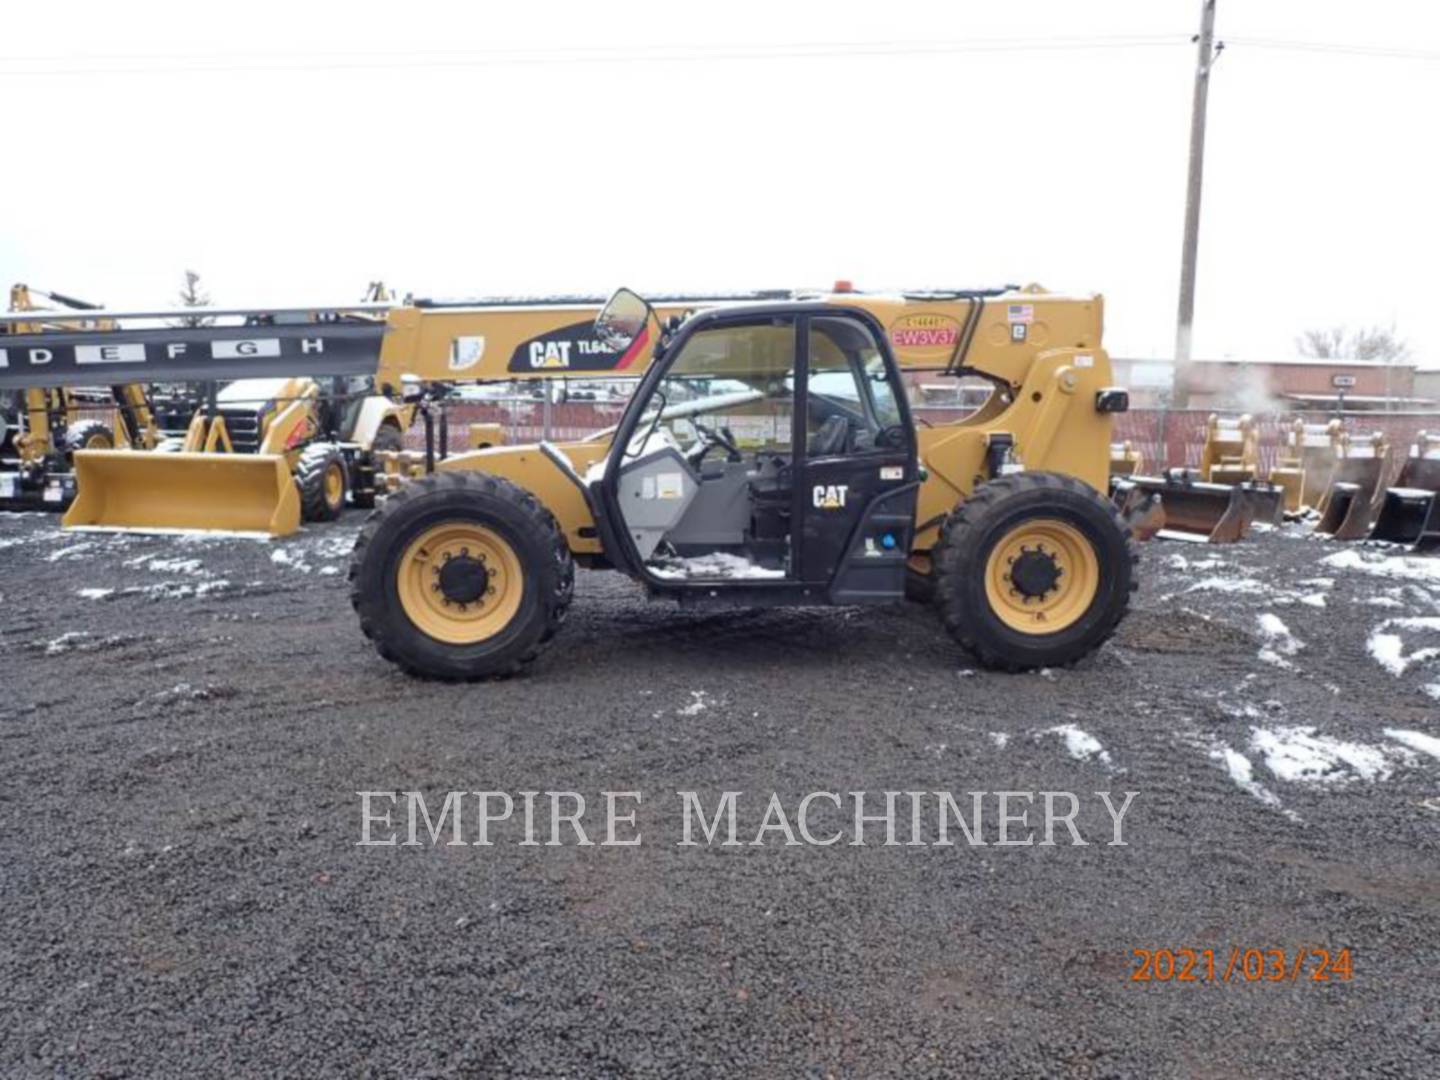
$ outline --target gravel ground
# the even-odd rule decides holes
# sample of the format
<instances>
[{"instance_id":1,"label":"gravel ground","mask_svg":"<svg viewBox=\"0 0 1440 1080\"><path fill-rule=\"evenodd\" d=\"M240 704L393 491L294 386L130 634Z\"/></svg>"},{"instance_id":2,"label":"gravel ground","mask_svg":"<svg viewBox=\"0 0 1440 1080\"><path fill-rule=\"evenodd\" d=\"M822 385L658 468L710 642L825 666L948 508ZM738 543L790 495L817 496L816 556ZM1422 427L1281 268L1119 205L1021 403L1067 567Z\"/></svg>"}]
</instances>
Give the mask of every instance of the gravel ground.
<instances>
[{"instance_id":1,"label":"gravel ground","mask_svg":"<svg viewBox=\"0 0 1440 1080\"><path fill-rule=\"evenodd\" d=\"M1440 738L1439 561L1320 541L1291 528L1224 549L1156 541L1145 548L1135 609L1114 642L1078 668L1017 677L974 671L921 608L695 613L648 602L615 575L581 573L575 610L555 647L524 677L484 686L414 682L381 663L356 631L343 573L359 516L280 542L60 534L52 518L0 514L0 638L5 827L0 834L0 1073L6 1076L641 1075L1433 1075L1439 1049L1440 761L1415 733ZM1078 791L1083 846L990 846L680 846L679 791L741 791L741 837L752 837L771 791L792 808L806 791L974 791ZM642 790L640 847L518 846L512 832L494 846L360 847L360 790L484 790ZM1234 947L1352 949L1351 981L1135 982L1133 948L1213 948L1222 967ZM1119 848L1094 791L1137 791Z\"/></svg>"}]
</instances>

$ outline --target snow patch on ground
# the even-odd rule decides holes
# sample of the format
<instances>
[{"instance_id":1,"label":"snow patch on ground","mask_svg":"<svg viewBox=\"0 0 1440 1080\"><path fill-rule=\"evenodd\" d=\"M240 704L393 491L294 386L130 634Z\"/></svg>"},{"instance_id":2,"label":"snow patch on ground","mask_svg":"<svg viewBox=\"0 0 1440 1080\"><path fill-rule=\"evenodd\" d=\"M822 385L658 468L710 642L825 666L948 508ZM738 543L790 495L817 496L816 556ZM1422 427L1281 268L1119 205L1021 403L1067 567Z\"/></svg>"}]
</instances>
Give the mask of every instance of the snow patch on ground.
<instances>
[{"instance_id":1,"label":"snow patch on ground","mask_svg":"<svg viewBox=\"0 0 1440 1080\"><path fill-rule=\"evenodd\" d=\"M1194 581L1184 592L1189 593L1201 591L1211 591L1236 594L1264 594L1268 588L1262 582L1246 578L1228 578L1213 576Z\"/></svg>"},{"instance_id":2,"label":"snow patch on ground","mask_svg":"<svg viewBox=\"0 0 1440 1080\"><path fill-rule=\"evenodd\" d=\"M1215 742L1208 748L1209 757L1224 767L1229 777L1234 784L1266 806L1280 811L1293 821L1299 821L1299 816L1292 811L1284 809L1280 798L1255 779L1253 765L1247 757L1223 742Z\"/></svg>"},{"instance_id":3,"label":"snow patch on ground","mask_svg":"<svg viewBox=\"0 0 1440 1080\"><path fill-rule=\"evenodd\" d=\"M271 553L271 561L277 565L286 566L299 572L308 573L312 570L311 564L303 559L299 552L288 548L278 548Z\"/></svg>"},{"instance_id":4,"label":"snow patch on ground","mask_svg":"<svg viewBox=\"0 0 1440 1080\"><path fill-rule=\"evenodd\" d=\"M229 590L231 582L227 579L216 579L192 584L188 583L167 581L141 587L132 587L121 590L120 596L139 596L149 600L203 598L213 593Z\"/></svg>"},{"instance_id":5,"label":"snow patch on ground","mask_svg":"<svg viewBox=\"0 0 1440 1080\"><path fill-rule=\"evenodd\" d=\"M82 588L77 591L77 595L83 599L96 600L102 600L116 593L114 588Z\"/></svg>"},{"instance_id":6,"label":"snow patch on ground","mask_svg":"<svg viewBox=\"0 0 1440 1080\"><path fill-rule=\"evenodd\" d=\"M85 632L68 632L53 640L46 642L44 651L46 655L54 655L70 651L89 638L89 634Z\"/></svg>"},{"instance_id":7,"label":"snow patch on ground","mask_svg":"<svg viewBox=\"0 0 1440 1080\"><path fill-rule=\"evenodd\" d=\"M1293 656L1303 648L1303 643L1294 637L1286 624L1276 615L1267 612L1257 616L1260 633L1266 644L1259 652L1259 659L1283 668L1290 668L1294 665L1286 658Z\"/></svg>"},{"instance_id":8,"label":"snow patch on ground","mask_svg":"<svg viewBox=\"0 0 1440 1080\"><path fill-rule=\"evenodd\" d=\"M127 568L143 568L158 573L171 573L189 575L206 576L201 560L194 558L165 558L146 555L124 561L122 565Z\"/></svg>"},{"instance_id":9,"label":"snow patch on ground","mask_svg":"<svg viewBox=\"0 0 1440 1080\"><path fill-rule=\"evenodd\" d=\"M698 715L709 707L707 699L708 695L703 691L691 691L692 699L690 703L677 709L678 716L692 717Z\"/></svg>"},{"instance_id":10,"label":"snow patch on ground","mask_svg":"<svg viewBox=\"0 0 1440 1080\"><path fill-rule=\"evenodd\" d=\"M989 738L994 745L1000 749L1004 749L1008 743L1010 738L1009 734L1004 732L989 732Z\"/></svg>"},{"instance_id":11,"label":"snow patch on ground","mask_svg":"<svg viewBox=\"0 0 1440 1080\"><path fill-rule=\"evenodd\" d=\"M1110 754L1096 738L1073 724L1066 724L1047 729L1047 733L1059 735L1064 739L1067 752L1073 758L1080 761L1096 760L1107 766L1111 764Z\"/></svg>"},{"instance_id":12,"label":"snow patch on ground","mask_svg":"<svg viewBox=\"0 0 1440 1080\"><path fill-rule=\"evenodd\" d=\"M1384 735L1424 754L1440 759L1440 738L1415 731L1403 729L1384 729Z\"/></svg>"},{"instance_id":13,"label":"snow patch on ground","mask_svg":"<svg viewBox=\"0 0 1440 1080\"><path fill-rule=\"evenodd\" d=\"M1367 648L1371 656L1386 670L1398 677L1415 664L1424 662L1440 656L1440 647L1425 647L1408 654L1404 653L1404 642L1401 635L1392 631L1397 630L1428 632L1440 632L1440 617L1429 616L1391 618L1383 621L1373 629L1367 641Z\"/></svg>"},{"instance_id":14,"label":"snow patch on ground","mask_svg":"<svg viewBox=\"0 0 1440 1080\"><path fill-rule=\"evenodd\" d=\"M1404 606L1401 600L1393 596L1386 595L1363 598L1360 602L1367 605L1390 608L1400 608Z\"/></svg>"},{"instance_id":15,"label":"snow patch on ground","mask_svg":"<svg viewBox=\"0 0 1440 1080\"><path fill-rule=\"evenodd\" d=\"M1252 728L1251 747L1264 757L1266 768L1279 780L1287 782L1312 782L1327 783L1356 779L1371 781L1388 779L1392 770L1385 748L1344 741L1316 734L1313 726Z\"/></svg>"},{"instance_id":16,"label":"snow patch on ground","mask_svg":"<svg viewBox=\"0 0 1440 1080\"><path fill-rule=\"evenodd\" d=\"M45 556L47 562L54 562L74 558L84 554L94 549L95 544L87 542L83 542L56 549Z\"/></svg>"},{"instance_id":17,"label":"snow patch on ground","mask_svg":"<svg viewBox=\"0 0 1440 1080\"><path fill-rule=\"evenodd\" d=\"M1223 560L1213 557L1203 559L1191 560L1180 554L1176 553L1169 556L1167 561L1170 568L1178 570L1188 570L1203 571L1216 569L1227 564Z\"/></svg>"},{"instance_id":18,"label":"snow patch on ground","mask_svg":"<svg viewBox=\"0 0 1440 1080\"><path fill-rule=\"evenodd\" d=\"M1348 548L1320 559L1322 565L1343 570L1353 570L1372 575L1402 579L1406 581L1425 579L1440 585L1440 560L1418 557L1396 556L1379 556L1367 557L1355 548Z\"/></svg>"},{"instance_id":19,"label":"snow patch on ground","mask_svg":"<svg viewBox=\"0 0 1440 1080\"><path fill-rule=\"evenodd\" d=\"M733 579L781 579L786 576L783 570L766 568L737 555L721 552L684 558L676 557L657 559L648 564L648 569L659 578L676 580L716 578Z\"/></svg>"}]
</instances>

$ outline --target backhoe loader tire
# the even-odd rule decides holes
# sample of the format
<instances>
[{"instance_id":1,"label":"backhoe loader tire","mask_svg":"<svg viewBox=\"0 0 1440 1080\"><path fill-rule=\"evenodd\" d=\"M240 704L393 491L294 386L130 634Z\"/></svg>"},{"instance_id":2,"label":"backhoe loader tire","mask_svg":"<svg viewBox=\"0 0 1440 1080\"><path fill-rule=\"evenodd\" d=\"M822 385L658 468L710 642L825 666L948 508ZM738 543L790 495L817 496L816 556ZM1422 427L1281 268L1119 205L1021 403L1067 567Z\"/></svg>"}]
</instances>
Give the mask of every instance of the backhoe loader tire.
<instances>
[{"instance_id":1,"label":"backhoe loader tire","mask_svg":"<svg viewBox=\"0 0 1440 1080\"><path fill-rule=\"evenodd\" d=\"M99 420L85 420L76 422L68 427L65 437L67 448L72 451L79 450L104 450L115 449L116 445L114 433L109 425Z\"/></svg>"},{"instance_id":2,"label":"backhoe loader tire","mask_svg":"<svg viewBox=\"0 0 1440 1080\"><path fill-rule=\"evenodd\" d=\"M398 452L404 450L404 435L394 424L385 423L380 426L373 441L370 453L362 463L357 464L356 482L351 488L351 502L356 508L371 509L376 505L379 485L382 469L374 455L379 452Z\"/></svg>"},{"instance_id":3,"label":"backhoe loader tire","mask_svg":"<svg viewBox=\"0 0 1440 1080\"><path fill-rule=\"evenodd\" d=\"M437 473L404 482L367 521L356 542L350 566L351 599L362 629L382 657L414 675L454 681L512 675L534 660L559 630L573 597L574 567L569 548L553 516L533 495L509 481L488 474L458 471Z\"/></svg>"},{"instance_id":4,"label":"backhoe loader tire","mask_svg":"<svg viewBox=\"0 0 1440 1080\"><path fill-rule=\"evenodd\" d=\"M1123 521L1108 500L1076 478L1043 472L1025 472L1003 476L980 486L949 518L934 556L938 609L951 635L986 667L1009 671L1065 666L1090 654L1111 636L1127 610L1136 583L1134 567L1138 557Z\"/></svg>"},{"instance_id":5,"label":"backhoe loader tire","mask_svg":"<svg viewBox=\"0 0 1440 1080\"><path fill-rule=\"evenodd\" d=\"M321 522L337 520L344 508L346 491L349 487L347 471L343 455L337 447L328 443L313 443L303 450L295 469L295 479L300 495L302 520L306 522Z\"/></svg>"}]
</instances>

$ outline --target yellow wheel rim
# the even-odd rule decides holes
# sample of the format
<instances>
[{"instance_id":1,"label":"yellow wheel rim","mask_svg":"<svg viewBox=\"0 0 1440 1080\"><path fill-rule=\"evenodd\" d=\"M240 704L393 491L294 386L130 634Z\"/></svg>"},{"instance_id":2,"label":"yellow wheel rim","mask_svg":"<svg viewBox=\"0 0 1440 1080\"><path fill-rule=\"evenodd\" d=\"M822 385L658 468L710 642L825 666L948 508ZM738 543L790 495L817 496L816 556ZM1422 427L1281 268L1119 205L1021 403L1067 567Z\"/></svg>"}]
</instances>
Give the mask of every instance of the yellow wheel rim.
<instances>
[{"instance_id":1,"label":"yellow wheel rim","mask_svg":"<svg viewBox=\"0 0 1440 1080\"><path fill-rule=\"evenodd\" d=\"M987 560L985 574L986 595L992 611L1007 627L1028 634L1051 634L1067 628L1083 616L1095 598L1099 585L1099 563L1093 546L1077 528L1057 519L1035 519L1019 524L995 543Z\"/></svg>"},{"instance_id":2,"label":"yellow wheel rim","mask_svg":"<svg viewBox=\"0 0 1440 1080\"><path fill-rule=\"evenodd\" d=\"M338 462L333 462L327 467L324 477L324 494L327 504L332 508L337 507L342 502L344 491L344 477L342 468Z\"/></svg>"},{"instance_id":3,"label":"yellow wheel rim","mask_svg":"<svg viewBox=\"0 0 1440 1080\"><path fill-rule=\"evenodd\" d=\"M96 432L87 437L83 445L82 449L92 450L103 449L113 449L113 440L107 435L100 432Z\"/></svg>"},{"instance_id":4,"label":"yellow wheel rim","mask_svg":"<svg viewBox=\"0 0 1440 1080\"><path fill-rule=\"evenodd\" d=\"M449 522L431 527L410 543L400 558L397 571L397 589L401 606L411 622L426 635L443 643L461 645L479 643L496 635L508 626L520 608L525 583L520 561L511 545L489 528L469 522Z\"/></svg>"}]
</instances>

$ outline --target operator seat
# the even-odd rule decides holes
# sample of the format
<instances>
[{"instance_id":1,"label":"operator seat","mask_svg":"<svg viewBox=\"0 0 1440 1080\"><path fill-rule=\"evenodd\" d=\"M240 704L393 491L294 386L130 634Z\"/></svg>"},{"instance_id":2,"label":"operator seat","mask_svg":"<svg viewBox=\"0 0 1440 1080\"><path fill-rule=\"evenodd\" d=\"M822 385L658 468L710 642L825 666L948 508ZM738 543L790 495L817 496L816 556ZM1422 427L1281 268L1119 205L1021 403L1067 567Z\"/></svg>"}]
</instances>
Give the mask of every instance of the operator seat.
<instances>
[{"instance_id":1,"label":"operator seat","mask_svg":"<svg viewBox=\"0 0 1440 1080\"><path fill-rule=\"evenodd\" d=\"M807 445L808 457L824 457L844 453L850 436L850 420L842 415L831 415L811 437Z\"/></svg>"}]
</instances>

